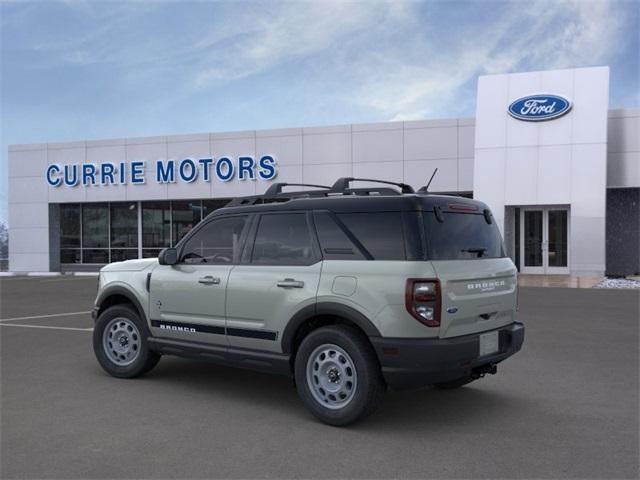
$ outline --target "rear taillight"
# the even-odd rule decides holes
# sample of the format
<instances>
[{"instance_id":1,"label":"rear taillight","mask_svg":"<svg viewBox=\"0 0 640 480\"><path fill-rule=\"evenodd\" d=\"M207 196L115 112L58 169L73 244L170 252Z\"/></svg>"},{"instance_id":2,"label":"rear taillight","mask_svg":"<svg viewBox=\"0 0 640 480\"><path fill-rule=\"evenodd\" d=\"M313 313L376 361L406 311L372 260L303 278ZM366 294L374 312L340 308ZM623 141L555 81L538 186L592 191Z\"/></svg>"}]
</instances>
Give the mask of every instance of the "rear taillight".
<instances>
[{"instance_id":1,"label":"rear taillight","mask_svg":"<svg viewBox=\"0 0 640 480\"><path fill-rule=\"evenodd\" d=\"M405 301L406 307L409 313L417 320L429 327L436 327L440 326L441 294L439 281L428 279L408 279L406 284Z\"/></svg>"}]
</instances>

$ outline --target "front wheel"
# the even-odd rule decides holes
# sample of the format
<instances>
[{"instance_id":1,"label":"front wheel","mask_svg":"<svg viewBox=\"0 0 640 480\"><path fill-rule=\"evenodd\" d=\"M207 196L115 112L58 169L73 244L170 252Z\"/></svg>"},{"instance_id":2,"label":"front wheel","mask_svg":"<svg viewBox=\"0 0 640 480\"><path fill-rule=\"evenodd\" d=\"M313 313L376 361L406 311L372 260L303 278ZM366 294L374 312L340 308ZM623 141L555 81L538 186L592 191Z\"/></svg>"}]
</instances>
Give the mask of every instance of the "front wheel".
<instances>
[{"instance_id":1,"label":"front wheel","mask_svg":"<svg viewBox=\"0 0 640 480\"><path fill-rule=\"evenodd\" d=\"M136 311L128 305L115 305L108 308L100 314L94 328L93 337L93 346L96 357L103 369L112 376L120 378L132 378L142 375L152 369L159 361L160 355L149 349L147 339L149 335L148 329Z\"/></svg>"},{"instance_id":2,"label":"front wheel","mask_svg":"<svg viewBox=\"0 0 640 480\"><path fill-rule=\"evenodd\" d=\"M305 406L317 417L325 423L337 426L347 425L372 414L381 403L385 390L385 386L375 353L364 335L352 328L342 325L336 325L321 328L312 332L302 341L295 360L295 376L297 390Z\"/></svg>"}]
</instances>

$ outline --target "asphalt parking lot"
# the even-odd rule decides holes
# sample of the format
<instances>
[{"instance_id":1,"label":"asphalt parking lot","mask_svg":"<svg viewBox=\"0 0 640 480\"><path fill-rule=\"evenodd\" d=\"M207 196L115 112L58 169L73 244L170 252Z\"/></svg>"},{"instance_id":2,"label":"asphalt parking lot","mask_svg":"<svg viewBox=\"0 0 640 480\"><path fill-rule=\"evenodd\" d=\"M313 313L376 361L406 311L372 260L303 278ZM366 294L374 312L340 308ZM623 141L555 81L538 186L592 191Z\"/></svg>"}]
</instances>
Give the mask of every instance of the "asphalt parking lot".
<instances>
[{"instance_id":1,"label":"asphalt parking lot","mask_svg":"<svg viewBox=\"0 0 640 480\"><path fill-rule=\"evenodd\" d=\"M500 366L499 373L456 391L423 390L388 394L381 411L364 422L342 429L321 425L305 411L288 379L166 356L148 376L135 380L120 380L107 376L96 363L91 348L91 319L88 313L95 295L96 279L73 277L12 278L0 279L1 415L1 478L530 478L638 478L639 433L639 343L640 291L522 288L519 316L528 326L524 350Z\"/></svg>"}]
</instances>

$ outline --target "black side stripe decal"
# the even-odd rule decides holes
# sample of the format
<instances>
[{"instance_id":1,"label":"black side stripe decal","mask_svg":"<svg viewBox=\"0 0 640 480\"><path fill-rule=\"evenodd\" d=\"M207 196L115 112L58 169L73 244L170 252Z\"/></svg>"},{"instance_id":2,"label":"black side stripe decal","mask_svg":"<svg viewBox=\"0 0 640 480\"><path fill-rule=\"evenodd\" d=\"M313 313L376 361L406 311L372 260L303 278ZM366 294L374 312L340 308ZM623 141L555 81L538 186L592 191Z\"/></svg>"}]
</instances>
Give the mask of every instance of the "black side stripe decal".
<instances>
[{"instance_id":1,"label":"black side stripe decal","mask_svg":"<svg viewBox=\"0 0 640 480\"><path fill-rule=\"evenodd\" d=\"M249 329L231 328L227 328L227 335L240 337L262 339L275 341L277 337L277 333L272 331L256 330Z\"/></svg>"},{"instance_id":2,"label":"black side stripe decal","mask_svg":"<svg viewBox=\"0 0 640 480\"><path fill-rule=\"evenodd\" d=\"M208 325L187 323L166 321L152 320L151 323L152 327L173 331L181 331L189 333L207 333L232 336L239 337L260 339L276 341L277 337L277 332L261 330L234 328L227 328L220 326L212 326Z\"/></svg>"}]
</instances>

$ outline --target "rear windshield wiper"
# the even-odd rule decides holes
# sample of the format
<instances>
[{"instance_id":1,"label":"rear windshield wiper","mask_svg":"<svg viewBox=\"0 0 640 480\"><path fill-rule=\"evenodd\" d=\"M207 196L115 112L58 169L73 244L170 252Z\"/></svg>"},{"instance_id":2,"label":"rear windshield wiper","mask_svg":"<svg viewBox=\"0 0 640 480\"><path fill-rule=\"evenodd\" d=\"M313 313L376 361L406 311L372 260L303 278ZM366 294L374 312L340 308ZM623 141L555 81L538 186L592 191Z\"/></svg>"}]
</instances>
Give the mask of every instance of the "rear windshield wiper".
<instances>
[{"instance_id":1,"label":"rear windshield wiper","mask_svg":"<svg viewBox=\"0 0 640 480\"><path fill-rule=\"evenodd\" d=\"M487 252L487 248L471 248L467 249L463 249L460 251L470 253L476 253L479 259L481 257Z\"/></svg>"}]
</instances>

